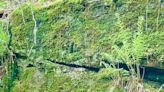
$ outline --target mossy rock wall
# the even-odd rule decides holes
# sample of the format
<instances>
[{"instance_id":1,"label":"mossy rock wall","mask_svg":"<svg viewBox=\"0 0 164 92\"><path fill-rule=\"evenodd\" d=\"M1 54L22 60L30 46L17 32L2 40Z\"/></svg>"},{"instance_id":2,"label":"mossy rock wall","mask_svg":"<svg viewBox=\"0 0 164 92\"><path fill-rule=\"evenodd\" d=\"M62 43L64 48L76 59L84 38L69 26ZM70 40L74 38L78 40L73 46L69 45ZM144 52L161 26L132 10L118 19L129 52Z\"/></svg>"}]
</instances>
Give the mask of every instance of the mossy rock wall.
<instances>
[{"instance_id":1,"label":"mossy rock wall","mask_svg":"<svg viewBox=\"0 0 164 92\"><path fill-rule=\"evenodd\" d=\"M98 59L93 57L106 57L112 62L111 56L114 60L121 60L125 61L127 57L133 56L139 59L148 57L148 60L141 62L145 65L152 65L148 63L153 63L152 67L153 66L158 67L163 67L164 55L164 44L162 43L164 38L163 25L164 20L162 16L164 15L163 7L161 9L160 14L160 18L158 22L158 28L156 22L158 14L158 1L153 1L149 2L148 23L148 30L145 29L145 24L146 20L145 18L146 4L146 0L138 0L140 1L132 0L118 0L110 1L106 0L102 1L90 1L80 0L76 2L68 0L55 3L47 7L42 7L38 8L34 4L33 9L38 28L37 35L37 45L33 45L33 36L34 22L32 18L31 7L28 3L24 5L11 13L11 28L13 37L12 40L12 48L17 52L30 53L31 49L36 50L36 54L43 56L45 58L50 58L68 62L79 61L77 60L86 59L83 61L90 61L94 62L98 64ZM139 47L133 43L135 41L139 42L135 44L141 44L142 48L139 53L137 52ZM23 10L25 23L23 23L23 19L21 9ZM139 37L137 37L140 29L142 31ZM121 53L126 55L120 56Z\"/></svg>"}]
</instances>

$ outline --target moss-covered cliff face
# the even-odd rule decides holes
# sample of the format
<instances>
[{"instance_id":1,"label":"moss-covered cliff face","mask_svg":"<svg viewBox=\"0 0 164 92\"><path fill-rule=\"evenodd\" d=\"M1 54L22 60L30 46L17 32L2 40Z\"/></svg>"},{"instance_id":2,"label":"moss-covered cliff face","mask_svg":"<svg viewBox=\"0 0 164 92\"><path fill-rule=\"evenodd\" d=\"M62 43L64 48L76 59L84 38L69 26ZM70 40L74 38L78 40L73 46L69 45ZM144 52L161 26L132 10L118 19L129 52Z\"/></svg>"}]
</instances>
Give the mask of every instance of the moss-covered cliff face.
<instances>
[{"instance_id":1,"label":"moss-covered cliff face","mask_svg":"<svg viewBox=\"0 0 164 92\"><path fill-rule=\"evenodd\" d=\"M70 62L78 61L80 60L90 62L98 63L99 60L96 58L102 58L107 59L110 61L122 60L125 62L132 62L136 60L138 61L142 58L146 58L146 61L141 60L144 64L151 66L159 67L163 68L163 60L164 50L162 40L164 39L163 24L163 14L164 12L162 7L160 8L157 6L159 5L157 1L152 1L148 2L148 10L146 7L147 3L146 0L137 1L133 0L129 1L130 0L118 0L114 1L110 0L102 1L76 1L69 1L63 1L55 3L47 7L42 8L38 6L27 4L23 5L12 13L11 17L11 28L13 36L12 41L12 48L17 52L30 53L32 54L36 49L36 54L40 55L45 58L51 58L63 61ZM33 20L32 11L34 12L34 16L36 21L36 26L37 30L36 35L36 40L37 44L34 45L34 31L35 21ZM149 11L146 13L144 12Z\"/></svg>"},{"instance_id":2,"label":"moss-covered cliff face","mask_svg":"<svg viewBox=\"0 0 164 92\"><path fill-rule=\"evenodd\" d=\"M58 91L67 92L103 92L107 91L114 92L142 92L149 91L155 92L157 89L142 81L139 75L133 71L127 71L123 69L119 69L111 68L106 62L115 62L113 63L122 62L129 65L134 64L159 68L164 69L164 31L163 33L164 25L164 14L163 1L159 2L156 0L55 0L51 5L42 6L40 2L33 4L29 3L25 3L10 13L8 17L10 21L9 23L8 32L5 26L6 20L4 19L2 25L0 25L0 56L4 56L7 51L8 47L14 52L8 55L10 59L6 59L7 63L2 68L7 71L0 82L0 91L23 92L34 92L32 91L41 92L43 91L48 92L60 92ZM85 68L72 68L48 62L46 59L51 59L68 63L74 63L79 65L96 66L104 65L107 68L103 68L98 72L93 72L85 70ZM163 76L147 75L150 79L154 79L158 80L163 79ZM39 0L39 2L49 1L47 0ZM12 44L9 44L10 40ZM1 70L0 72L0 78L1 76Z\"/></svg>"}]
</instances>

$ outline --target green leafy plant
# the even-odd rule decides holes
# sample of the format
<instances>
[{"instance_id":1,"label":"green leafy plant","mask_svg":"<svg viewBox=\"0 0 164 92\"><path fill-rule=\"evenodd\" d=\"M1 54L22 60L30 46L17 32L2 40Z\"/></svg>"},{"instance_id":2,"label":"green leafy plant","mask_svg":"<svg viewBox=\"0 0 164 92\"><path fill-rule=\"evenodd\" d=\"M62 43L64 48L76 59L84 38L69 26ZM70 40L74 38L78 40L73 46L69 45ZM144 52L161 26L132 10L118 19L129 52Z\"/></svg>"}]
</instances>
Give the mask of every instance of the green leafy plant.
<instances>
[{"instance_id":1,"label":"green leafy plant","mask_svg":"<svg viewBox=\"0 0 164 92\"><path fill-rule=\"evenodd\" d=\"M2 56L7 50L8 40L8 36L4 31L1 25L0 26L0 56Z\"/></svg>"}]
</instances>

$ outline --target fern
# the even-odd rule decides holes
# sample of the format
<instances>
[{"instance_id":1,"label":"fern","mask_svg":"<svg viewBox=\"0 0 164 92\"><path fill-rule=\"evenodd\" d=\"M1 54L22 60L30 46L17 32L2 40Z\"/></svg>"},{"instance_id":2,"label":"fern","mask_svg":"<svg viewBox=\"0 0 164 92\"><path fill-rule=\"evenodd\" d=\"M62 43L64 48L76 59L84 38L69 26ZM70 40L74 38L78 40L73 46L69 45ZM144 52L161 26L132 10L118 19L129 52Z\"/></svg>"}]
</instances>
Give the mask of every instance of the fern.
<instances>
[{"instance_id":1,"label":"fern","mask_svg":"<svg viewBox=\"0 0 164 92\"><path fill-rule=\"evenodd\" d=\"M143 29L143 20L144 20L142 16L138 18L138 21L137 26L138 24L138 29L135 35L134 34L133 43L133 54L136 59L137 59L144 55L144 53L146 49L144 38Z\"/></svg>"}]
</instances>

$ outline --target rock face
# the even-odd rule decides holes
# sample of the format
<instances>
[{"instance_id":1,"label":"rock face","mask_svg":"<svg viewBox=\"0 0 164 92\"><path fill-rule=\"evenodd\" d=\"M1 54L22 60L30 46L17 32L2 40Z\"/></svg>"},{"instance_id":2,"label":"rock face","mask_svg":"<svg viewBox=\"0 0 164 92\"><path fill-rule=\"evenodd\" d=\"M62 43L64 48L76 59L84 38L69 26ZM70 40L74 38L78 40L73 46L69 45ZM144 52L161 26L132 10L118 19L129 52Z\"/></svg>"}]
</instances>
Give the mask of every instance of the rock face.
<instances>
[{"instance_id":1,"label":"rock face","mask_svg":"<svg viewBox=\"0 0 164 92\"><path fill-rule=\"evenodd\" d=\"M42 56L45 58L49 58L56 59L61 61L74 62L79 60L83 60L87 62L95 62L91 64L98 64L97 60L98 61L102 59L102 53L106 53L110 61L114 61L121 60L124 62L132 63L137 62L144 65L148 65L148 67L151 62L153 67L158 67L163 68L164 54L164 45L162 42L164 38L164 32L162 32L163 26L162 22L164 22L162 17L164 13L163 11L160 12L161 16L158 24L153 22L157 19L158 14L154 10L155 7L152 5L158 5L158 2L154 1L149 2L150 5L148 15L148 19L145 19L146 4L146 0L138 1L130 0L113 0L116 2L110 2L107 0L103 1L99 0L92 0L88 1L82 0L78 0L75 2L68 0L69 1L58 2L45 8L33 6L31 11L30 5L23 5L12 13L10 17L11 21L10 27L13 35L12 40L12 49L16 52L32 54ZM32 17L34 16L36 23L37 28L36 37L36 43L34 46L33 39L34 34L35 22ZM87 61L86 52L92 53L88 56L89 60ZM23 10L24 16L22 16L20 8ZM145 22L147 22L147 30L145 27ZM141 59L143 57L145 61ZM32 16L32 11L34 14ZM151 52L149 51L151 48Z\"/></svg>"},{"instance_id":2,"label":"rock face","mask_svg":"<svg viewBox=\"0 0 164 92\"><path fill-rule=\"evenodd\" d=\"M152 67L160 68L164 68L163 62L164 60L164 45L163 41L164 37L163 26L164 18L163 20L164 12L159 5L158 0L143 0L54 0L54 4L42 6L38 4L33 4L28 3L22 5L18 8L10 13L8 17L10 21L8 29L11 33L10 38L1 24L0 27L0 56L5 54L9 40L11 41L10 50L14 52L15 56L17 57L11 65L11 70L3 70L2 73L8 73L3 77L2 81L5 85L1 87L0 83L0 92L4 86L6 90L11 89L12 92L19 91L23 92L26 91L32 92L34 91L38 92L42 91L49 92L88 92L104 92L110 90L118 92L127 91L139 92L138 87L147 90L146 88L154 92L157 92L153 87L138 85L140 82L139 78L135 78L134 71L130 72L130 73L124 69L117 69L109 67L108 63L115 63L124 63L128 68L127 64L136 64L142 66L149 66L154 70ZM163 80L163 74L157 72L155 73L145 73L148 79L157 80ZM62 62L56 62L60 65L52 64L52 62L47 62L48 59L58 61L64 61ZM101 65L107 67L102 69L94 68ZM76 67L75 69L61 65L65 65ZM88 69L97 71L97 73L91 71L87 71ZM84 67L84 65L89 66L95 66L93 67ZM161 0L161 6L163 6L163 2ZM39 0L39 2L47 0ZM145 6L148 5L148 8Z\"/></svg>"}]
</instances>

